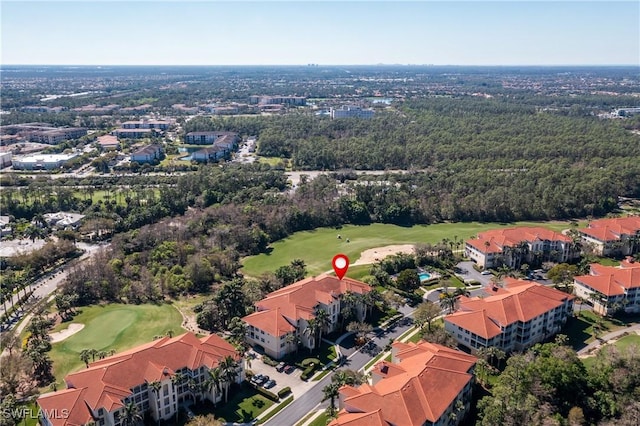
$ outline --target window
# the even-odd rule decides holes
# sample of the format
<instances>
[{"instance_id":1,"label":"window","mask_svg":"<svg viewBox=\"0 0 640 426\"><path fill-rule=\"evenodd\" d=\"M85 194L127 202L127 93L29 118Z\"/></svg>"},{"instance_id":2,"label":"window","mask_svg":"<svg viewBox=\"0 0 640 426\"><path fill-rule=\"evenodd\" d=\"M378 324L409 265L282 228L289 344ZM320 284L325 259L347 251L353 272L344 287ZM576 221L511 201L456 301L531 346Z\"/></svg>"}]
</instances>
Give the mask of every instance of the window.
<instances>
[{"instance_id":1,"label":"window","mask_svg":"<svg viewBox=\"0 0 640 426\"><path fill-rule=\"evenodd\" d=\"M168 415L170 413L171 407L166 407L165 410L165 415Z\"/></svg>"}]
</instances>

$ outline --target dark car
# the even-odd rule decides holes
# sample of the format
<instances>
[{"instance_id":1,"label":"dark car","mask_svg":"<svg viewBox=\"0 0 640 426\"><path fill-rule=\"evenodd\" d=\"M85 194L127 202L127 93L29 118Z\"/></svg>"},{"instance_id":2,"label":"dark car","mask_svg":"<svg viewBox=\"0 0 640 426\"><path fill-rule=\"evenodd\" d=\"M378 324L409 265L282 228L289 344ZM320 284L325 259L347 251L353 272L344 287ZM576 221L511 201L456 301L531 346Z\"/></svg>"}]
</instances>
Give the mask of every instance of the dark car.
<instances>
[{"instance_id":1,"label":"dark car","mask_svg":"<svg viewBox=\"0 0 640 426\"><path fill-rule=\"evenodd\" d=\"M295 369L294 367L290 365L286 365L283 371L287 374L291 374Z\"/></svg>"},{"instance_id":2,"label":"dark car","mask_svg":"<svg viewBox=\"0 0 640 426\"><path fill-rule=\"evenodd\" d=\"M264 388L269 389L275 386L276 385L276 381L274 380L269 380L265 383L263 384Z\"/></svg>"},{"instance_id":3,"label":"dark car","mask_svg":"<svg viewBox=\"0 0 640 426\"><path fill-rule=\"evenodd\" d=\"M279 362L276 367L276 371L281 372L285 369L286 366L284 362Z\"/></svg>"}]
</instances>

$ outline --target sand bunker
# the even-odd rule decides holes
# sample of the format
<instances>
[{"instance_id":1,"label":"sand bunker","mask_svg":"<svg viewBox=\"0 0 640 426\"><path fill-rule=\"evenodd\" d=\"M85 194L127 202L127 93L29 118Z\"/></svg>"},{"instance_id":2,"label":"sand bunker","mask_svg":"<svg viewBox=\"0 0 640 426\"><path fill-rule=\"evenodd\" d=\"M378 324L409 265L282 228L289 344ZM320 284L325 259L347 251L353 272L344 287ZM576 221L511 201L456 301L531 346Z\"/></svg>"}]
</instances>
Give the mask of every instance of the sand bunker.
<instances>
[{"instance_id":1,"label":"sand bunker","mask_svg":"<svg viewBox=\"0 0 640 426\"><path fill-rule=\"evenodd\" d=\"M76 323L72 323L65 329L58 332L50 333L51 343L54 343L62 341L83 329L85 326L84 324Z\"/></svg>"},{"instance_id":2,"label":"sand bunker","mask_svg":"<svg viewBox=\"0 0 640 426\"><path fill-rule=\"evenodd\" d=\"M360 258L351 265L356 265L371 264L383 259L388 256L393 254L402 253L413 254L415 250L414 245L410 244L406 244L402 245L392 245L381 247L369 249L362 252Z\"/></svg>"}]
</instances>

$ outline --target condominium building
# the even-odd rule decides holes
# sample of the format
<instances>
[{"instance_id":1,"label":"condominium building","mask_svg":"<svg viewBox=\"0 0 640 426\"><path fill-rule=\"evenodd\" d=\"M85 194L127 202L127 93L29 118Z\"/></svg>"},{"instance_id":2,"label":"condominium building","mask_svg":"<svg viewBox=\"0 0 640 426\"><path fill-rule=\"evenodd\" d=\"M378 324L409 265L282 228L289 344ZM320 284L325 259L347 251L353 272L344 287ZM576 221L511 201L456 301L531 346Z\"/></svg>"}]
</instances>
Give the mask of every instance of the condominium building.
<instances>
[{"instance_id":1,"label":"condominium building","mask_svg":"<svg viewBox=\"0 0 640 426\"><path fill-rule=\"evenodd\" d=\"M369 119L373 118L375 112L371 109L362 109L361 107L353 105L343 105L342 107L337 109L331 108L330 115L332 119L351 118L356 118Z\"/></svg>"},{"instance_id":2,"label":"condominium building","mask_svg":"<svg viewBox=\"0 0 640 426\"><path fill-rule=\"evenodd\" d=\"M379 362L372 371L372 384L364 384L358 387L345 386L340 389L339 405L340 409L338 416L328 426L384 426L395 425L412 426L435 425L459 425L469 410L474 379L473 372L476 361L476 357L440 345L424 342L416 344L395 342L392 346L392 360Z\"/></svg>"},{"instance_id":3,"label":"condominium building","mask_svg":"<svg viewBox=\"0 0 640 426\"><path fill-rule=\"evenodd\" d=\"M504 288L494 287L488 290L489 295L483 298L477 297L470 298L462 296L458 299L459 306L456 312L444 317L445 330L453 336L459 344L473 351L485 347L498 347L506 352L523 351L537 343L541 342L559 332L566 320L573 312L573 296L552 288L528 281L506 278L504 282Z\"/></svg>"},{"instance_id":4,"label":"condominium building","mask_svg":"<svg viewBox=\"0 0 640 426\"><path fill-rule=\"evenodd\" d=\"M240 383L244 378L242 364L235 348L216 334L198 338L191 332L173 338L165 337L152 342L89 364L86 368L65 377L67 389L45 394L38 398L37 403L43 416L41 423L46 426L96 425L107 426L120 426L125 424L125 409L129 403L135 404L140 414L150 415L155 422L169 419L176 414L180 403L205 398L213 402L221 401L222 393L214 386L208 386L209 371L220 367L224 360L230 357L237 363L235 382Z\"/></svg>"},{"instance_id":5,"label":"condominium building","mask_svg":"<svg viewBox=\"0 0 640 426\"><path fill-rule=\"evenodd\" d=\"M120 144L116 136L110 135L102 135L97 138L97 144L104 150L117 150L120 145Z\"/></svg>"},{"instance_id":6,"label":"condominium building","mask_svg":"<svg viewBox=\"0 0 640 426\"><path fill-rule=\"evenodd\" d=\"M69 140L77 139L87 134L87 128L74 128L70 127L68 128L58 128L46 130L40 130L31 132L28 137L29 141L48 144L57 144Z\"/></svg>"},{"instance_id":7,"label":"condominium building","mask_svg":"<svg viewBox=\"0 0 640 426\"><path fill-rule=\"evenodd\" d=\"M217 140L222 138L227 137L235 143L237 143L238 139L239 139L237 134L232 132L216 131L206 131L202 132L190 132L185 135L185 144L205 145L209 145L214 144Z\"/></svg>"},{"instance_id":8,"label":"condominium building","mask_svg":"<svg viewBox=\"0 0 640 426\"><path fill-rule=\"evenodd\" d=\"M155 136L153 135L157 134L155 129L147 128L135 128L131 129L122 128L116 129L111 132L111 134L119 138L130 139L136 139Z\"/></svg>"},{"instance_id":9,"label":"condominium building","mask_svg":"<svg viewBox=\"0 0 640 426\"><path fill-rule=\"evenodd\" d=\"M121 127L127 129L156 129L164 131L168 129L174 123L170 120L160 120L144 119L139 120L122 122Z\"/></svg>"},{"instance_id":10,"label":"condominium building","mask_svg":"<svg viewBox=\"0 0 640 426\"><path fill-rule=\"evenodd\" d=\"M597 264L590 264L590 274L574 277L574 294L593 305L593 310L602 315L608 315L620 310L636 313L640 311L640 263L628 259L621 262L620 266L616 267Z\"/></svg>"},{"instance_id":11,"label":"condominium building","mask_svg":"<svg viewBox=\"0 0 640 426\"><path fill-rule=\"evenodd\" d=\"M243 321L247 324L247 334L246 339L249 345L261 347L268 356L278 359L297 348L290 335L297 336L305 347L314 348L316 344L314 336L305 332L310 320L316 317L317 310L323 310L327 312L329 323L326 332L335 331L345 294L350 293L357 295L362 295L371 291L371 287L364 283L350 278L339 279L333 276L323 275L317 277L307 278L268 294L263 300L255 303L256 312L244 317ZM358 319L363 320L365 313L365 305L358 301L356 306Z\"/></svg>"},{"instance_id":12,"label":"condominium building","mask_svg":"<svg viewBox=\"0 0 640 426\"><path fill-rule=\"evenodd\" d=\"M160 159L162 152L162 148L158 145L153 144L144 147L134 152L130 156L130 162L147 163L152 163Z\"/></svg>"},{"instance_id":13,"label":"condominium building","mask_svg":"<svg viewBox=\"0 0 640 426\"><path fill-rule=\"evenodd\" d=\"M191 159L195 161L202 162L214 162L229 156L229 151L224 148L216 146L207 147L194 152L191 155Z\"/></svg>"},{"instance_id":14,"label":"condominium building","mask_svg":"<svg viewBox=\"0 0 640 426\"><path fill-rule=\"evenodd\" d=\"M279 104L293 106L304 106L306 103L306 98L299 96L264 96L254 95L250 97L250 104L271 105L275 105Z\"/></svg>"},{"instance_id":15,"label":"condominium building","mask_svg":"<svg viewBox=\"0 0 640 426\"><path fill-rule=\"evenodd\" d=\"M587 228L579 229L583 242L592 246L597 254L604 256L613 255L625 256L634 254L640 251L640 216L631 216L627 217L595 220L589 223Z\"/></svg>"},{"instance_id":16,"label":"condominium building","mask_svg":"<svg viewBox=\"0 0 640 426\"><path fill-rule=\"evenodd\" d=\"M523 263L534 264L539 264L544 261L566 262L579 257L579 251L573 248L573 243L572 239L562 234L540 227L517 227L512 228L492 230L480 233L477 237L466 241L465 250L465 255L481 267L490 268L502 265L506 265L512 268L519 268Z\"/></svg>"}]
</instances>

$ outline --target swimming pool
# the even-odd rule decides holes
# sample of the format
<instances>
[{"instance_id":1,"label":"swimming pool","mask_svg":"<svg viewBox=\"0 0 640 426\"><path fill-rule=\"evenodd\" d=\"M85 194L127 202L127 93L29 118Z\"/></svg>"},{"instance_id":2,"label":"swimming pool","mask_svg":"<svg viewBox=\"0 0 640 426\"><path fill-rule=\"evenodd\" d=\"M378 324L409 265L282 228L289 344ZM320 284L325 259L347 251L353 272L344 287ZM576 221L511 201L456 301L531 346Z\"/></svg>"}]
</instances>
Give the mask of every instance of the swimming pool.
<instances>
[{"instance_id":1,"label":"swimming pool","mask_svg":"<svg viewBox=\"0 0 640 426\"><path fill-rule=\"evenodd\" d=\"M424 281L428 280L432 277L430 273L424 272L420 273L419 274L419 278L421 282Z\"/></svg>"}]
</instances>

